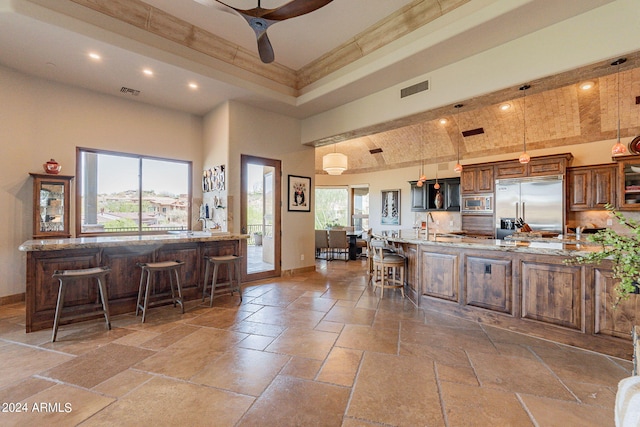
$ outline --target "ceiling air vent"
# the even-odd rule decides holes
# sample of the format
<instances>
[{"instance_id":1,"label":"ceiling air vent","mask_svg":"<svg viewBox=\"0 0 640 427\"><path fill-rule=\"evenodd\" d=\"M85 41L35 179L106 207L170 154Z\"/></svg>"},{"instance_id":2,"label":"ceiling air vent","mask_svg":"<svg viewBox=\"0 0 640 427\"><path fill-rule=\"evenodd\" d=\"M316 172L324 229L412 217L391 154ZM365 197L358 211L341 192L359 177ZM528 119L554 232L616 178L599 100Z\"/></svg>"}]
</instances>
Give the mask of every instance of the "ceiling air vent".
<instances>
[{"instance_id":1,"label":"ceiling air vent","mask_svg":"<svg viewBox=\"0 0 640 427\"><path fill-rule=\"evenodd\" d=\"M377 148L369 150L370 153L373 154L381 153L383 152L382 148Z\"/></svg>"},{"instance_id":2,"label":"ceiling air vent","mask_svg":"<svg viewBox=\"0 0 640 427\"><path fill-rule=\"evenodd\" d=\"M424 91L428 91L430 88L430 83L428 79L424 81L405 88L401 89L401 98L402 98L419 93Z\"/></svg>"},{"instance_id":3,"label":"ceiling air vent","mask_svg":"<svg viewBox=\"0 0 640 427\"><path fill-rule=\"evenodd\" d=\"M137 96L141 93L139 92L141 91L133 89L125 87L121 87L120 92L125 94L129 94L133 96Z\"/></svg>"},{"instance_id":4,"label":"ceiling air vent","mask_svg":"<svg viewBox=\"0 0 640 427\"><path fill-rule=\"evenodd\" d=\"M477 135L484 134L484 130L481 126L481 128L472 129L472 130L463 131L462 133L463 137L467 137Z\"/></svg>"}]
</instances>

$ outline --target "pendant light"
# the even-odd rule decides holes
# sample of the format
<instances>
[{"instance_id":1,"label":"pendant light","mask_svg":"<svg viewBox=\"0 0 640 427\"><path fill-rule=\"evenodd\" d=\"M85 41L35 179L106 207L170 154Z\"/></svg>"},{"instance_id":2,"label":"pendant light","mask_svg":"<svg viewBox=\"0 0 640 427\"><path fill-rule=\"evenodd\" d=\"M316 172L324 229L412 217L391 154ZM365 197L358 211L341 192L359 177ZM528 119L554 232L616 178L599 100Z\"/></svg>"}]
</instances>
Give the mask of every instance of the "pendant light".
<instances>
[{"instance_id":1,"label":"pendant light","mask_svg":"<svg viewBox=\"0 0 640 427\"><path fill-rule=\"evenodd\" d=\"M334 152L327 154L323 157L323 170L327 172L330 175L340 175L347 169L348 165L347 160L347 156L341 153L336 152L336 144L334 144Z\"/></svg>"},{"instance_id":2,"label":"pendant light","mask_svg":"<svg viewBox=\"0 0 640 427\"><path fill-rule=\"evenodd\" d=\"M526 150L526 90L530 88L530 85L524 85L519 88L519 90L523 91L523 152L518 159L521 164L526 164L530 162L530 157Z\"/></svg>"},{"instance_id":3,"label":"pendant light","mask_svg":"<svg viewBox=\"0 0 640 427\"><path fill-rule=\"evenodd\" d=\"M626 62L626 58L621 58L611 63L612 66L617 66L616 78L617 84L617 141L612 148L612 156L619 156L625 154L627 150L625 146L621 143L620 138L620 93L619 70L619 66Z\"/></svg>"},{"instance_id":4,"label":"pendant light","mask_svg":"<svg viewBox=\"0 0 640 427\"><path fill-rule=\"evenodd\" d=\"M435 183L433 187L435 190L439 190L441 186L440 185L438 181L438 159L437 142L435 148L436 167Z\"/></svg>"},{"instance_id":5,"label":"pendant light","mask_svg":"<svg viewBox=\"0 0 640 427\"><path fill-rule=\"evenodd\" d=\"M463 167L460 163L460 149L459 138L457 138L457 162L455 166L454 165L454 170L456 173L460 173L463 169ZM458 119L456 121L459 127L459 109L464 105L462 104L458 104L454 106L458 111L457 115Z\"/></svg>"},{"instance_id":6,"label":"pendant light","mask_svg":"<svg viewBox=\"0 0 640 427\"><path fill-rule=\"evenodd\" d=\"M420 143L421 147L421 166L419 178L416 184L417 187L422 187L424 183L427 179L425 174L424 173L424 127L422 123L421 126L421 139Z\"/></svg>"}]
</instances>

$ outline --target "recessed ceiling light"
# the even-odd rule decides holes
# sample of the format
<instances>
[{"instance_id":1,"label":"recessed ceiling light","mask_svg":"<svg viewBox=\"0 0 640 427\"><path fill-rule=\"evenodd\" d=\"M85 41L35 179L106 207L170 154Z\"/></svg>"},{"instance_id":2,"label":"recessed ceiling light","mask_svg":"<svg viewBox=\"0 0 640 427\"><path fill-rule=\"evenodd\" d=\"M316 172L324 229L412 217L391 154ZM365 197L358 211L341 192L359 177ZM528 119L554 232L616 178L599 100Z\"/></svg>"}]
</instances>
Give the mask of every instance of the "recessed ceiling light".
<instances>
[{"instance_id":1,"label":"recessed ceiling light","mask_svg":"<svg viewBox=\"0 0 640 427\"><path fill-rule=\"evenodd\" d=\"M510 109L512 104L506 103L499 105L499 109L502 111L506 111Z\"/></svg>"},{"instance_id":2,"label":"recessed ceiling light","mask_svg":"<svg viewBox=\"0 0 640 427\"><path fill-rule=\"evenodd\" d=\"M584 90L588 90L594 87L595 83L591 81L587 81L580 84L580 89Z\"/></svg>"},{"instance_id":3,"label":"recessed ceiling light","mask_svg":"<svg viewBox=\"0 0 640 427\"><path fill-rule=\"evenodd\" d=\"M152 76L153 75L153 71L151 69L145 68L144 70L143 68L143 73L149 76Z\"/></svg>"},{"instance_id":4,"label":"recessed ceiling light","mask_svg":"<svg viewBox=\"0 0 640 427\"><path fill-rule=\"evenodd\" d=\"M445 118L443 118L439 120L439 123L442 125L446 125L444 124L448 123L448 120Z\"/></svg>"},{"instance_id":5,"label":"recessed ceiling light","mask_svg":"<svg viewBox=\"0 0 640 427\"><path fill-rule=\"evenodd\" d=\"M196 89L198 88L198 84L194 82L191 82L187 85L192 89Z\"/></svg>"},{"instance_id":6,"label":"recessed ceiling light","mask_svg":"<svg viewBox=\"0 0 640 427\"><path fill-rule=\"evenodd\" d=\"M94 52L90 52L89 55L90 58L97 61L101 59L101 56L98 54Z\"/></svg>"}]
</instances>

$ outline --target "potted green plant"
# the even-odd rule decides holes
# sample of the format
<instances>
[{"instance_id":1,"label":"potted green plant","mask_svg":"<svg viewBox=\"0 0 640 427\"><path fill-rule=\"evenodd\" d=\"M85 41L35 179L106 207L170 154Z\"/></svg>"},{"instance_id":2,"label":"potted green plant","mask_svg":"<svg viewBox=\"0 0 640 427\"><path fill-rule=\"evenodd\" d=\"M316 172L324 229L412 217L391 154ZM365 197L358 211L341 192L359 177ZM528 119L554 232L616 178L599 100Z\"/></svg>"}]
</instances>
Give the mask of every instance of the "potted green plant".
<instances>
[{"instance_id":1,"label":"potted green plant","mask_svg":"<svg viewBox=\"0 0 640 427\"><path fill-rule=\"evenodd\" d=\"M629 234L620 234L613 230L608 228L588 236L586 240L603 246L600 251L589 253L564 262L568 264L576 264L599 263L605 259L611 260L613 265L613 277L620 280L616 287L617 298L613 304L615 308L621 301L628 299L630 294L638 294L638 280L640 280L640 225L637 221L627 218L612 206L607 204L605 208L610 211L620 224L625 226L630 232Z\"/></svg>"},{"instance_id":2,"label":"potted green plant","mask_svg":"<svg viewBox=\"0 0 640 427\"><path fill-rule=\"evenodd\" d=\"M257 231L253 233L253 237L255 245L258 246L262 246L263 242L262 236L262 232L261 231Z\"/></svg>"}]
</instances>

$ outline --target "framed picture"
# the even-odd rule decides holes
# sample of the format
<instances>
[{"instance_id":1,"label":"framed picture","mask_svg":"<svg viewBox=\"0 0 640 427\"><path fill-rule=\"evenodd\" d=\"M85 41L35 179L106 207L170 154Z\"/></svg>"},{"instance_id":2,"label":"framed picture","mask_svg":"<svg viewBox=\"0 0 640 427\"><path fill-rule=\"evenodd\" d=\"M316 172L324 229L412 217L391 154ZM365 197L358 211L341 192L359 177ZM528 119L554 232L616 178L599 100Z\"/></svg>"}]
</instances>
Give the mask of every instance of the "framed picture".
<instances>
[{"instance_id":1,"label":"framed picture","mask_svg":"<svg viewBox=\"0 0 640 427\"><path fill-rule=\"evenodd\" d=\"M310 212L311 200L311 178L307 177L288 175L288 210L291 211Z\"/></svg>"},{"instance_id":2,"label":"framed picture","mask_svg":"<svg viewBox=\"0 0 640 427\"><path fill-rule=\"evenodd\" d=\"M381 225L400 225L400 189L393 190L381 190L382 198Z\"/></svg>"}]
</instances>

